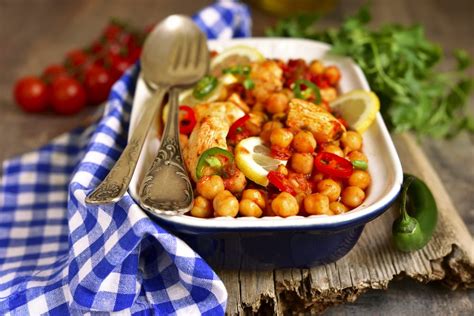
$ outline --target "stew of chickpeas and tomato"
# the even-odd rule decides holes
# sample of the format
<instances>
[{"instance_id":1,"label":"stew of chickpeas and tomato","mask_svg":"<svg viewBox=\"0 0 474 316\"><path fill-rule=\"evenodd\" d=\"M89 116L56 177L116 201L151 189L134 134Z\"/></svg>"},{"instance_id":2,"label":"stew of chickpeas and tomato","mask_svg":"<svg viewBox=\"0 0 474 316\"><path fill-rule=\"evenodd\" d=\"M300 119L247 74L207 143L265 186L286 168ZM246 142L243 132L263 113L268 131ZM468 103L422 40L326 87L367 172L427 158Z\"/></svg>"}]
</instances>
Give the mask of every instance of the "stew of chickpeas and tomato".
<instances>
[{"instance_id":1,"label":"stew of chickpeas and tomato","mask_svg":"<svg viewBox=\"0 0 474 316\"><path fill-rule=\"evenodd\" d=\"M363 152L363 139L359 133L349 129L344 120L332 112L328 104L338 96L337 86L342 74L336 66L325 66L319 59L308 63L301 59L285 61L267 59L260 62L233 65L203 79L194 90L195 98L203 98L216 87L220 89L217 97L211 102L204 101L191 107L183 103L180 116L181 132L180 139L187 168L195 184L195 200L190 215L198 218L250 216L254 217L271 216L287 217L297 215L335 215L350 211L363 203L371 182L367 157ZM238 168L234 159L236 145L250 137L258 137L262 144L268 148L269 159L283 162L268 170L266 187L250 180L245 174L250 171ZM229 84L218 84L220 76L231 73L237 82Z\"/></svg>"}]
</instances>

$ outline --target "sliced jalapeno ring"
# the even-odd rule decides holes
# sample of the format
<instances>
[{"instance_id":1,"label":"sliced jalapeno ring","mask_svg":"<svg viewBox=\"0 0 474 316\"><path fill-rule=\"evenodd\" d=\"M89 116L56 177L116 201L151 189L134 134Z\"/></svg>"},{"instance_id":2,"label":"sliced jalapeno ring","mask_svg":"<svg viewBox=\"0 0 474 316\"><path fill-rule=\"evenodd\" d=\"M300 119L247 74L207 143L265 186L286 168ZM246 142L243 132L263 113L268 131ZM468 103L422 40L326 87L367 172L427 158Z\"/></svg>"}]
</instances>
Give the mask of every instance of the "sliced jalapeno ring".
<instances>
[{"instance_id":1,"label":"sliced jalapeno ring","mask_svg":"<svg viewBox=\"0 0 474 316\"><path fill-rule=\"evenodd\" d=\"M193 95L195 99L201 100L205 98L207 96L216 88L218 84L218 80L215 76L207 75L202 78L196 85L193 91Z\"/></svg>"},{"instance_id":2,"label":"sliced jalapeno ring","mask_svg":"<svg viewBox=\"0 0 474 316\"><path fill-rule=\"evenodd\" d=\"M315 97L314 103L319 104L320 104L322 100L320 92L320 90L315 84L310 81L302 79L300 79L295 81L293 89L293 92L296 98L302 99L306 100L312 97L314 93L314 99ZM306 89L302 90L302 85L306 86Z\"/></svg>"},{"instance_id":3,"label":"sliced jalapeno ring","mask_svg":"<svg viewBox=\"0 0 474 316\"><path fill-rule=\"evenodd\" d=\"M210 167L216 171L216 173L220 173L225 164L219 159L220 156L226 160L226 164L230 164L234 162L234 157L232 153L224 149L217 147L213 147L203 152L200 157L197 164L196 171L196 176L199 180L204 174L204 170L206 167Z\"/></svg>"}]
</instances>

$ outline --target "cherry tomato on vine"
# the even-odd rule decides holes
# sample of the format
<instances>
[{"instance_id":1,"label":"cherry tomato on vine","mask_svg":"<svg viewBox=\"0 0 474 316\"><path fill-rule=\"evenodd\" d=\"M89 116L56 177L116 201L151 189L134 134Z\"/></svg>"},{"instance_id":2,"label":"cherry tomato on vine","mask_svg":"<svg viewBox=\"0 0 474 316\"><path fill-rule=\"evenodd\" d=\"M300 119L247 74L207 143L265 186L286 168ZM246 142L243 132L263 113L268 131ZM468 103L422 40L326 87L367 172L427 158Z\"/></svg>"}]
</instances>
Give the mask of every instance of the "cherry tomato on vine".
<instances>
[{"instance_id":1,"label":"cherry tomato on vine","mask_svg":"<svg viewBox=\"0 0 474 316\"><path fill-rule=\"evenodd\" d=\"M89 57L84 51L80 50L72 50L66 54L66 59L65 63L67 66L74 67L81 67L86 63L89 58Z\"/></svg>"},{"instance_id":2,"label":"cherry tomato on vine","mask_svg":"<svg viewBox=\"0 0 474 316\"><path fill-rule=\"evenodd\" d=\"M46 83L37 77L33 76L28 76L30 77L25 77L17 81L14 90L14 96L17 103L24 111L29 112L41 112L45 111L48 107L49 96L48 89Z\"/></svg>"},{"instance_id":3,"label":"cherry tomato on vine","mask_svg":"<svg viewBox=\"0 0 474 316\"><path fill-rule=\"evenodd\" d=\"M106 100L108 96L113 83L112 77L110 73L104 68L98 65L94 65L87 70L85 74L84 86L87 94L87 99L90 104L98 104Z\"/></svg>"},{"instance_id":4,"label":"cherry tomato on vine","mask_svg":"<svg viewBox=\"0 0 474 316\"><path fill-rule=\"evenodd\" d=\"M68 74L66 69L63 65L57 64L52 64L44 69L44 70L41 77L47 83L52 83L57 77L62 76L67 76Z\"/></svg>"},{"instance_id":5,"label":"cherry tomato on vine","mask_svg":"<svg viewBox=\"0 0 474 316\"><path fill-rule=\"evenodd\" d=\"M86 95L85 91L83 87L75 78L69 77L59 77L52 83L51 88L51 104L55 112L59 114L66 115L71 115L77 113L83 109L86 104Z\"/></svg>"}]
</instances>

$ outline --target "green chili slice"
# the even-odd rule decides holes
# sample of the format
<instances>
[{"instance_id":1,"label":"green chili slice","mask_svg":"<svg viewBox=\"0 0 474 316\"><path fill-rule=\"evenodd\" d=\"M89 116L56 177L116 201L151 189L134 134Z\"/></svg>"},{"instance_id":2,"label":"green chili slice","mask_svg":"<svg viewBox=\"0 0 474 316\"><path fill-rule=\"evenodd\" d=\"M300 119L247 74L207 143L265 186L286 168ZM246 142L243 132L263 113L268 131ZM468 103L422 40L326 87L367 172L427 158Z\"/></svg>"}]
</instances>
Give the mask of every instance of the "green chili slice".
<instances>
[{"instance_id":1,"label":"green chili slice","mask_svg":"<svg viewBox=\"0 0 474 316\"><path fill-rule=\"evenodd\" d=\"M247 78L243 81L243 85L246 90L250 90L254 88L255 86L254 81L252 79L248 78Z\"/></svg>"},{"instance_id":2,"label":"green chili slice","mask_svg":"<svg viewBox=\"0 0 474 316\"><path fill-rule=\"evenodd\" d=\"M200 157L197 164L196 171L196 176L199 180L203 175L205 167L210 167L215 170L218 175L224 166L224 165L219 157L225 158L226 163L233 163L234 157L232 153L224 149L217 147L213 147L203 152Z\"/></svg>"},{"instance_id":3,"label":"green chili slice","mask_svg":"<svg viewBox=\"0 0 474 316\"><path fill-rule=\"evenodd\" d=\"M199 80L195 87L193 91L193 95L195 99L201 100L205 98L207 96L216 88L218 84L218 79L215 77L210 75L206 75L208 76L204 76L201 80Z\"/></svg>"},{"instance_id":4,"label":"green chili slice","mask_svg":"<svg viewBox=\"0 0 474 316\"><path fill-rule=\"evenodd\" d=\"M352 164L355 169L363 170L367 170L368 169L368 165L366 161L362 160L356 160L352 161Z\"/></svg>"},{"instance_id":5,"label":"green chili slice","mask_svg":"<svg viewBox=\"0 0 474 316\"><path fill-rule=\"evenodd\" d=\"M314 99L315 97L314 103L318 104L321 103L321 96L319 88L313 83L310 81L302 79L300 79L295 81L293 89L293 92L296 98L302 99L306 100L312 97L314 93ZM306 86L306 89L302 90L302 85Z\"/></svg>"}]
</instances>

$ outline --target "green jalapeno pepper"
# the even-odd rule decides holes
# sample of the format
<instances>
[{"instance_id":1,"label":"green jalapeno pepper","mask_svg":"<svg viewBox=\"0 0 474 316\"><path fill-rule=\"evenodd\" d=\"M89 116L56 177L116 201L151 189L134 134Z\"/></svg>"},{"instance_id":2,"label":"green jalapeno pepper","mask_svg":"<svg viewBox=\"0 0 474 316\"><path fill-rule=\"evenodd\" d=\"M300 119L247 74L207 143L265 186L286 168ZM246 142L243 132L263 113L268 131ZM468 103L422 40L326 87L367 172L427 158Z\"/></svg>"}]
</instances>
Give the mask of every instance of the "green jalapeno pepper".
<instances>
[{"instance_id":1,"label":"green jalapeno pepper","mask_svg":"<svg viewBox=\"0 0 474 316\"><path fill-rule=\"evenodd\" d=\"M293 89L293 92L296 98L302 99L306 100L314 96L314 103L319 104L320 104L322 100L319 88L313 83L308 80L300 79L295 81ZM302 89L301 85L302 86L303 85L307 88L303 90Z\"/></svg>"},{"instance_id":2,"label":"green jalapeno pepper","mask_svg":"<svg viewBox=\"0 0 474 316\"><path fill-rule=\"evenodd\" d=\"M193 95L195 99L201 100L205 98L208 95L217 87L218 83L218 82L217 78L213 76L207 75L200 79L196 85L193 91Z\"/></svg>"},{"instance_id":3,"label":"green jalapeno pepper","mask_svg":"<svg viewBox=\"0 0 474 316\"><path fill-rule=\"evenodd\" d=\"M368 169L368 165L366 161L362 160L356 160L352 161L352 164L355 169L363 170L367 170Z\"/></svg>"},{"instance_id":4,"label":"green jalapeno pepper","mask_svg":"<svg viewBox=\"0 0 474 316\"><path fill-rule=\"evenodd\" d=\"M438 214L437 206L434 198L429 188L423 181L412 175L405 174L402 187L400 207L400 217L395 220L392 227L393 242L398 249L402 251L409 252L423 248L431 238L436 227Z\"/></svg>"},{"instance_id":5,"label":"green jalapeno pepper","mask_svg":"<svg viewBox=\"0 0 474 316\"><path fill-rule=\"evenodd\" d=\"M234 157L232 153L224 149L217 147L213 147L203 152L200 157L197 164L196 171L196 176L199 180L203 175L205 167L210 167L216 171L216 173L220 173L224 166L223 162L218 158L220 157L224 158L227 164L233 163Z\"/></svg>"}]
</instances>

